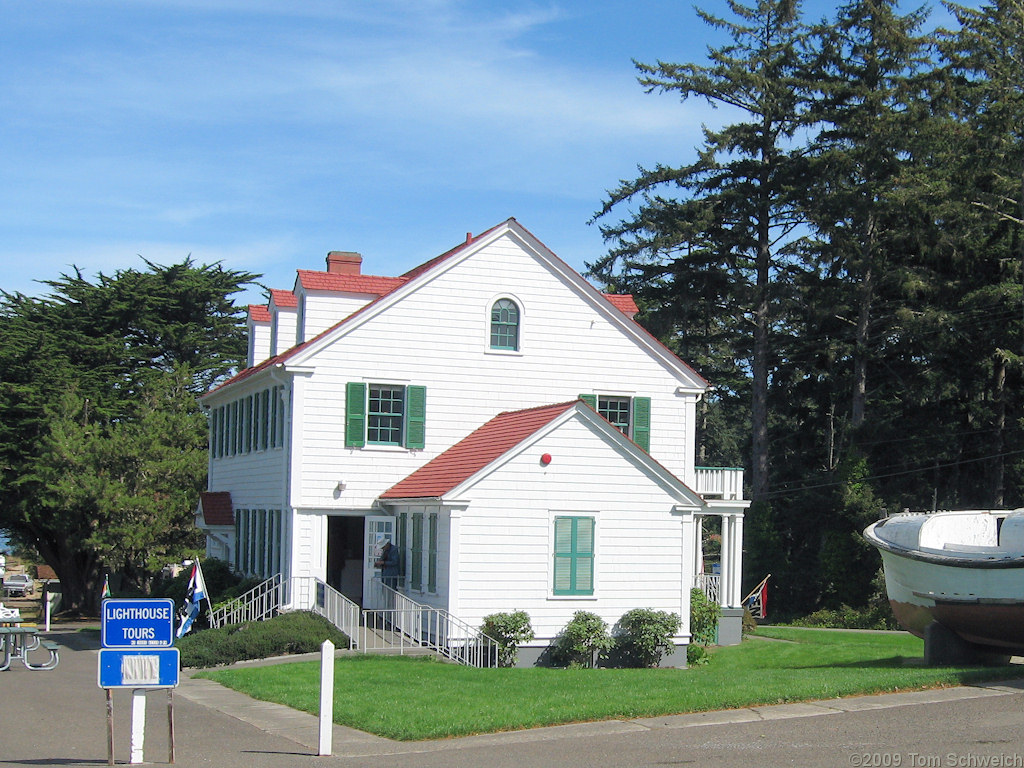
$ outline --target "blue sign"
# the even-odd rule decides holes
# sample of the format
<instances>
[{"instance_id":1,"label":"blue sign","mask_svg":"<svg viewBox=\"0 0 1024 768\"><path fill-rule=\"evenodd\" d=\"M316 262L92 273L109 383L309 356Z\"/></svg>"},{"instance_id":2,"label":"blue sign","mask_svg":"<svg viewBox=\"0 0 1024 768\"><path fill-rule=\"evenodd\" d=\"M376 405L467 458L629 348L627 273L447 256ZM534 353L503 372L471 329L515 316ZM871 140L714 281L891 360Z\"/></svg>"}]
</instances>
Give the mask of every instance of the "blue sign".
<instances>
[{"instance_id":1,"label":"blue sign","mask_svg":"<svg viewBox=\"0 0 1024 768\"><path fill-rule=\"evenodd\" d=\"M99 653L98 676L98 685L102 688L170 688L178 686L180 661L178 648L152 648L144 650L101 649Z\"/></svg>"},{"instance_id":2,"label":"blue sign","mask_svg":"<svg viewBox=\"0 0 1024 768\"><path fill-rule=\"evenodd\" d=\"M110 598L103 601L101 614L101 643L104 648L170 648L174 642L174 602L171 598L133 599Z\"/></svg>"}]
</instances>

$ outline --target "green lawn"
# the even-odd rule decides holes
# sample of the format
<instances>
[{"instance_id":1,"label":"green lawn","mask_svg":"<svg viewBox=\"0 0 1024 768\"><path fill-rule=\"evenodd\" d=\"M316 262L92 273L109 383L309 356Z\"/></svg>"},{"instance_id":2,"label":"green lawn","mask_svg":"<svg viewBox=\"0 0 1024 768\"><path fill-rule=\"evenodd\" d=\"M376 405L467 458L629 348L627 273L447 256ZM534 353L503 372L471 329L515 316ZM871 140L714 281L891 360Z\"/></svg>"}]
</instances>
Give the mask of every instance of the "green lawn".
<instances>
[{"instance_id":1,"label":"green lawn","mask_svg":"<svg viewBox=\"0 0 1024 768\"><path fill-rule=\"evenodd\" d=\"M438 738L595 720L643 717L932 687L1024 676L1024 667L923 667L923 641L904 633L870 633L772 627L759 629L758 636L736 646L716 649L709 665L688 670L660 669L605 669L595 670L511 669L477 670L420 658L355 655L336 661L334 722L393 739L410 740ZM315 713L318 707L319 662L298 662L284 665L208 670L198 674L257 698Z\"/></svg>"}]
</instances>

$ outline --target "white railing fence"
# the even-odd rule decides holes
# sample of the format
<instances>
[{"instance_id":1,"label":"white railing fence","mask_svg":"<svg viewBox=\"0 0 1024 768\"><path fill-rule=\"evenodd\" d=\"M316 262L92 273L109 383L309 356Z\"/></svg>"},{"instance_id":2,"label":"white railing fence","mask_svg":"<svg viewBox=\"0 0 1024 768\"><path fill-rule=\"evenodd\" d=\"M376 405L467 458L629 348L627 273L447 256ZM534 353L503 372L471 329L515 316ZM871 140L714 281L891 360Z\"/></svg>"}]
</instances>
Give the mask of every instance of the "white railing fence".
<instances>
[{"instance_id":1,"label":"white railing fence","mask_svg":"<svg viewBox=\"0 0 1024 768\"><path fill-rule=\"evenodd\" d=\"M716 604L720 604L721 578L721 574L709 574L703 573L695 575L695 586L701 589L709 601Z\"/></svg>"},{"instance_id":2,"label":"white railing fence","mask_svg":"<svg viewBox=\"0 0 1024 768\"><path fill-rule=\"evenodd\" d=\"M279 574L258 585L246 593L211 611L209 618L210 626L215 628L231 624L267 619L276 615L287 602L287 583Z\"/></svg>"},{"instance_id":3,"label":"white railing fence","mask_svg":"<svg viewBox=\"0 0 1024 768\"><path fill-rule=\"evenodd\" d=\"M696 467L696 490L701 496L733 500L743 499L743 468L720 468Z\"/></svg>"},{"instance_id":4,"label":"white railing fence","mask_svg":"<svg viewBox=\"0 0 1024 768\"><path fill-rule=\"evenodd\" d=\"M374 579L372 588L378 591L379 599L372 603L389 607L362 611L364 631L362 638L364 652L389 652L403 654L410 651L428 649L458 663L479 668L497 667L498 655L498 642L444 610L418 603Z\"/></svg>"},{"instance_id":5,"label":"white railing fence","mask_svg":"<svg viewBox=\"0 0 1024 768\"><path fill-rule=\"evenodd\" d=\"M443 610L417 603L406 596L384 585L376 578L372 583L372 604L388 606L377 610L365 610L326 583L313 577L293 577L285 579L278 575L262 583L248 592L210 613L211 627L268 619L285 610L307 610L325 617L350 638L352 648L367 652L407 653L414 650L434 652L464 665L485 668L497 666L498 643L472 626Z\"/></svg>"}]
</instances>

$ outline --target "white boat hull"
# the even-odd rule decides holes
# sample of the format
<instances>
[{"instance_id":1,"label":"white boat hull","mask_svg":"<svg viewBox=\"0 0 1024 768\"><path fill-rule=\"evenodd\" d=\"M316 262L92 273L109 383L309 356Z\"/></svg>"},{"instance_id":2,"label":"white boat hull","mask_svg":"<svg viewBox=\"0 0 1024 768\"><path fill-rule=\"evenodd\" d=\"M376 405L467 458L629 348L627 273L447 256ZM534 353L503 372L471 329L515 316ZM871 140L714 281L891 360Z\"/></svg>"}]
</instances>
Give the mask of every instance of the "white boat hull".
<instances>
[{"instance_id":1,"label":"white boat hull","mask_svg":"<svg viewBox=\"0 0 1024 768\"><path fill-rule=\"evenodd\" d=\"M998 540L990 546L952 542L941 549L909 544L906 531L908 519L896 522L904 528L897 536L887 537L884 520L869 527L864 536L881 551L887 594L895 616L900 625L917 636L924 637L926 628L934 622L950 630L967 642L1004 652L1024 653L1024 553L998 545ZM927 516L916 516L918 526L927 521ZM1002 522L998 516L999 524L994 528L997 536Z\"/></svg>"}]
</instances>

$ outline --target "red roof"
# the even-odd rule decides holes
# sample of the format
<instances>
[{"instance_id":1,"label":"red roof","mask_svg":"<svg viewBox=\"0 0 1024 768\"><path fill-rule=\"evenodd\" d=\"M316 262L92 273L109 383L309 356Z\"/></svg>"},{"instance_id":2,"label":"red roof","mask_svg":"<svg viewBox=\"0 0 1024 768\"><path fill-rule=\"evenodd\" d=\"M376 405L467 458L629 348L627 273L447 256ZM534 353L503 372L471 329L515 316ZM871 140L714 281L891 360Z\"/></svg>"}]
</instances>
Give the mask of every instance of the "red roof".
<instances>
[{"instance_id":1,"label":"red roof","mask_svg":"<svg viewBox=\"0 0 1024 768\"><path fill-rule=\"evenodd\" d=\"M442 254L416 267L397 278L380 277L368 275L350 275L304 270L298 270L300 282L304 275L319 276L311 279L325 285L341 285L342 280L365 280L379 282L365 284L362 291L349 288L313 288L324 290L335 290L376 295L375 299L314 337L252 367L243 370L230 379L222 383L203 396L238 382L264 369L284 362L318 339L327 335L343 324L362 314L388 294L437 265L454 256L477 240L507 224L516 220L511 218L476 236L468 235L466 240ZM631 294L602 294L611 303L627 315L639 311ZM297 307L297 298L289 291L271 290L273 300L278 307L292 306ZM682 360L669 348L640 325L636 325L644 334L678 360L700 380L706 382L689 364ZM371 287L381 293L371 292ZM552 254L556 260L561 261L558 257ZM312 288L303 281L305 287Z\"/></svg>"},{"instance_id":2,"label":"red roof","mask_svg":"<svg viewBox=\"0 0 1024 768\"><path fill-rule=\"evenodd\" d=\"M258 305L250 304L248 307L249 318L255 322L271 322L271 317L267 305Z\"/></svg>"},{"instance_id":3,"label":"red roof","mask_svg":"<svg viewBox=\"0 0 1024 768\"><path fill-rule=\"evenodd\" d=\"M201 492L200 497L200 504L204 521L208 526L229 526L234 525L233 507L230 492Z\"/></svg>"},{"instance_id":4,"label":"red roof","mask_svg":"<svg viewBox=\"0 0 1024 768\"><path fill-rule=\"evenodd\" d=\"M632 294L606 294L604 296L618 309L631 317L639 311Z\"/></svg>"},{"instance_id":5,"label":"red roof","mask_svg":"<svg viewBox=\"0 0 1024 768\"><path fill-rule=\"evenodd\" d=\"M297 269L299 283L307 290L316 290L351 293L379 296L389 292L405 282L408 278L334 273Z\"/></svg>"},{"instance_id":6,"label":"red roof","mask_svg":"<svg viewBox=\"0 0 1024 768\"><path fill-rule=\"evenodd\" d=\"M292 291L277 289L271 289L270 292L273 303L279 308L297 308L298 304L298 299Z\"/></svg>"},{"instance_id":7,"label":"red roof","mask_svg":"<svg viewBox=\"0 0 1024 768\"><path fill-rule=\"evenodd\" d=\"M450 491L562 414L575 406L578 401L544 406L518 411L501 413L459 442L383 493L379 498L437 498Z\"/></svg>"}]
</instances>

